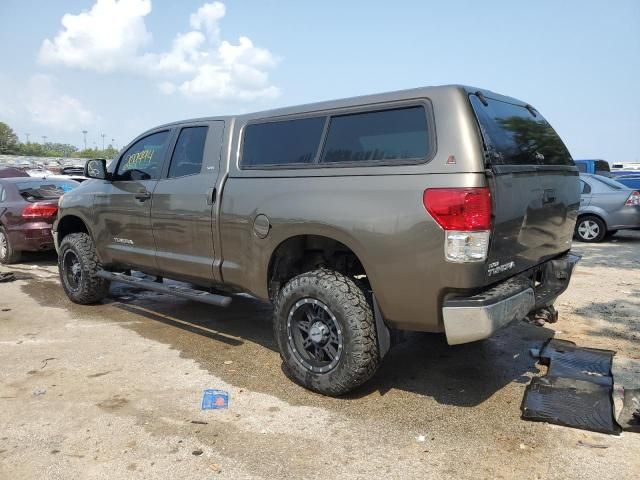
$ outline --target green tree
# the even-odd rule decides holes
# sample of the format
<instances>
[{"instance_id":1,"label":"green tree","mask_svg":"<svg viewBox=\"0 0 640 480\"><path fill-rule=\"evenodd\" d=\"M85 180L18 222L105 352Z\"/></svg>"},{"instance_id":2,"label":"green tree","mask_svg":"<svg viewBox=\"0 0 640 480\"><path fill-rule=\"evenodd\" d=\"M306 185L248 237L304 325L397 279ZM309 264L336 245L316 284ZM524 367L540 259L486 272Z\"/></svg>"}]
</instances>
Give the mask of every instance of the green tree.
<instances>
[{"instance_id":1,"label":"green tree","mask_svg":"<svg viewBox=\"0 0 640 480\"><path fill-rule=\"evenodd\" d=\"M75 155L81 158L100 158L111 159L115 157L119 152L111 145L107 145L109 146L104 150L99 149L97 148L93 149L89 148L78 152Z\"/></svg>"},{"instance_id":2,"label":"green tree","mask_svg":"<svg viewBox=\"0 0 640 480\"><path fill-rule=\"evenodd\" d=\"M5 123L0 122L0 154L12 154L17 152L19 144L17 136L10 126Z\"/></svg>"},{"instance_id":3,"label":"green tree","mask_svg":"<svg viewBox=\"0 0 640 480\"><path fill-rule=\"evenodd\" d=\"M45 152L43 147L41 144L30 142L26 143L20 143L16 152L14 152L20 155L31 156L45 156Z\"/></svg>"}]
</instances>

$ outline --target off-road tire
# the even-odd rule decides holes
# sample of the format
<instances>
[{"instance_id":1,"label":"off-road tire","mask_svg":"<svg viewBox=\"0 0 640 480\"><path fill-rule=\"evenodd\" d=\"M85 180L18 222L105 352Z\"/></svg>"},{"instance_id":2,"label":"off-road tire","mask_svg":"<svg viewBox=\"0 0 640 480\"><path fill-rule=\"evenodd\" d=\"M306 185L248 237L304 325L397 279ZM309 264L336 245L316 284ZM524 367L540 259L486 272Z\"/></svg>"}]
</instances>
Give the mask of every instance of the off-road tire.
<instances>
[{"instance_id":1,"label":"off-road tire","mask_svg":"<svg viewBox=\"0 0 640 480\"><path fill-rule=\"evenodd\" d=\"M291 279L279 292L276 299L274 313L274 331L283 363L283 371L293 381L306 388L328 396L337 396L345 394L366 382L375 374L380 362L373 310L364 293L351 279L335 271L321 269L302 274ZM288 334L287 323L290 312L301 299L316 299L323 303L331 310L342 331L343 349L336 366L326 373L320 373L312 371L301 363L292 350Z\"/></svg>"},{"instance_id":2,"label":"off-road tire","mask_svg":"<svg viewBox=\"0 0 640 480\"><path fill-rule=\"evenodd\" d=\"M584 215L579 218L576 223L575 234L576 238L582 242L593 243L597 243L602 241L605 237L607 233L606 223L600 217L593 215ZM584 225L586 224L589 223L596 226L598 231L597 235L590 238L581 234L579 230Z\"/></svg>"},{"instance_id":3,"label":"off-road tire","mask_svg":"<svg viewBox=\"0 0 640 480\"><path fill-rule=\"evenodd\" d=\"M97 277L97 273L102 267L98 259L93 241L89 235L85 233L74 233L65 236L60 245L58 260L59 273L62 286L69 299L75 303L86 305L96 303L102 300L109 292L110 281ZM81 269L81 275L78 288L74 289L70 285L65 272L65 256L69 251L73 252L79 261Z\"/></svg>"},{"instance_id":4,"label":"off-road tire","mask_svg":"<svg viewBox=\"0 0 640 480\"><path fill-rule=\"evenodd\" d=\"M0 226L0 239L3 237L6 244L6 249L3 255L3 251L0 247L0 263L5 264L13 264L19 262L22 256L22 252L14 249L12 245L8 234L4 227Z\"/></svg>"}]
</instances>

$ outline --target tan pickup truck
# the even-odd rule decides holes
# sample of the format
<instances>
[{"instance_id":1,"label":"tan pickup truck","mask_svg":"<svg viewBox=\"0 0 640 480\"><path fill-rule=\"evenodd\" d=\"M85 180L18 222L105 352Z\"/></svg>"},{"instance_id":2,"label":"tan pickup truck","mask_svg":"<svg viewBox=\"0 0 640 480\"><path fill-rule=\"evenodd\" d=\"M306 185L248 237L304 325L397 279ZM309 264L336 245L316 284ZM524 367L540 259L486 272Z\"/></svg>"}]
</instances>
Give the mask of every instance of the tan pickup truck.
<instances>
[{"instance_id":1,"label":"tan pickup truck","mask_svg":"<svg viewBox=\"0 0 640 480\"><path fill-rule=\"evenodd\" d=\"M88 162L85 173L93 179L63 196L54 229L62 284L71 301L85 304L98 302L108 294L110 281L122 282L226 307L236 292L246 292L274 304L274 330L287 374L299 384L327 395L341 395L372 377L390 344L390 330L444 332L450 345L484 339L506 323L532 315L554 321L553 301L566 287L578 257L569 253L580 201L578 170L564 144L541 114L527 103L484 90L461 86L438 86L313 104L245 115L204 118L162 125L140 135L107 167L101 159ZM157 281L144 281L130 274L131 269L158 277ZM194 288L163 282L163 278L187 282Z\"/></svg>"}]
</instances>

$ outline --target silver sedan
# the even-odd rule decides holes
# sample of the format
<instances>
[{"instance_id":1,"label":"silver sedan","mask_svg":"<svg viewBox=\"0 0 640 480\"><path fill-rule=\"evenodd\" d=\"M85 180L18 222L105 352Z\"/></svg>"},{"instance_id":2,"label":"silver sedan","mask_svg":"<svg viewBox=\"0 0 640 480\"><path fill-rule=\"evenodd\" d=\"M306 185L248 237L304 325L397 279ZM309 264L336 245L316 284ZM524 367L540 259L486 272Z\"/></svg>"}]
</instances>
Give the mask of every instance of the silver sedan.
<instances>
[{"instance_id":1,"label":"silver sedan","mask_svg":"<svg viewBox=\"0 0 640 480\"><path fill-rule=\"evenodd\" d=\"M578 221L576 225L575 235L577 239L586 242L599 242L622 229L640 229L640 193L612 179L598 175L586 174L580 174L580 178L582 190Z\"/></svg>"}]
</instances>

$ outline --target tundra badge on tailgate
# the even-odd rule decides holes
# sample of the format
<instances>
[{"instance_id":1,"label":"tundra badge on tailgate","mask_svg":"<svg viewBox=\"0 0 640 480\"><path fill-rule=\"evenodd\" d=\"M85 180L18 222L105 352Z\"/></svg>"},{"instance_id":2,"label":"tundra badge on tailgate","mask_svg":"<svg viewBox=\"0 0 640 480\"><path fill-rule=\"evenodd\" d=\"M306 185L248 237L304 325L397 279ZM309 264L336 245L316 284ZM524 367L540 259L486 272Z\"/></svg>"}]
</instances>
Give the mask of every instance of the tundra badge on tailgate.
<instances>
[{"instance_id":1,"label":"tundra badge on tailgate","mask_svg":"<svg viewBox=\"0 0 640 480\"><path fill-rule=\"evenodd\" d=\"M499 261L490 264L487 272L489 277L512 269L515 266L515 262L513 261L500 265Z\"/></svg>"}]
</instances>

